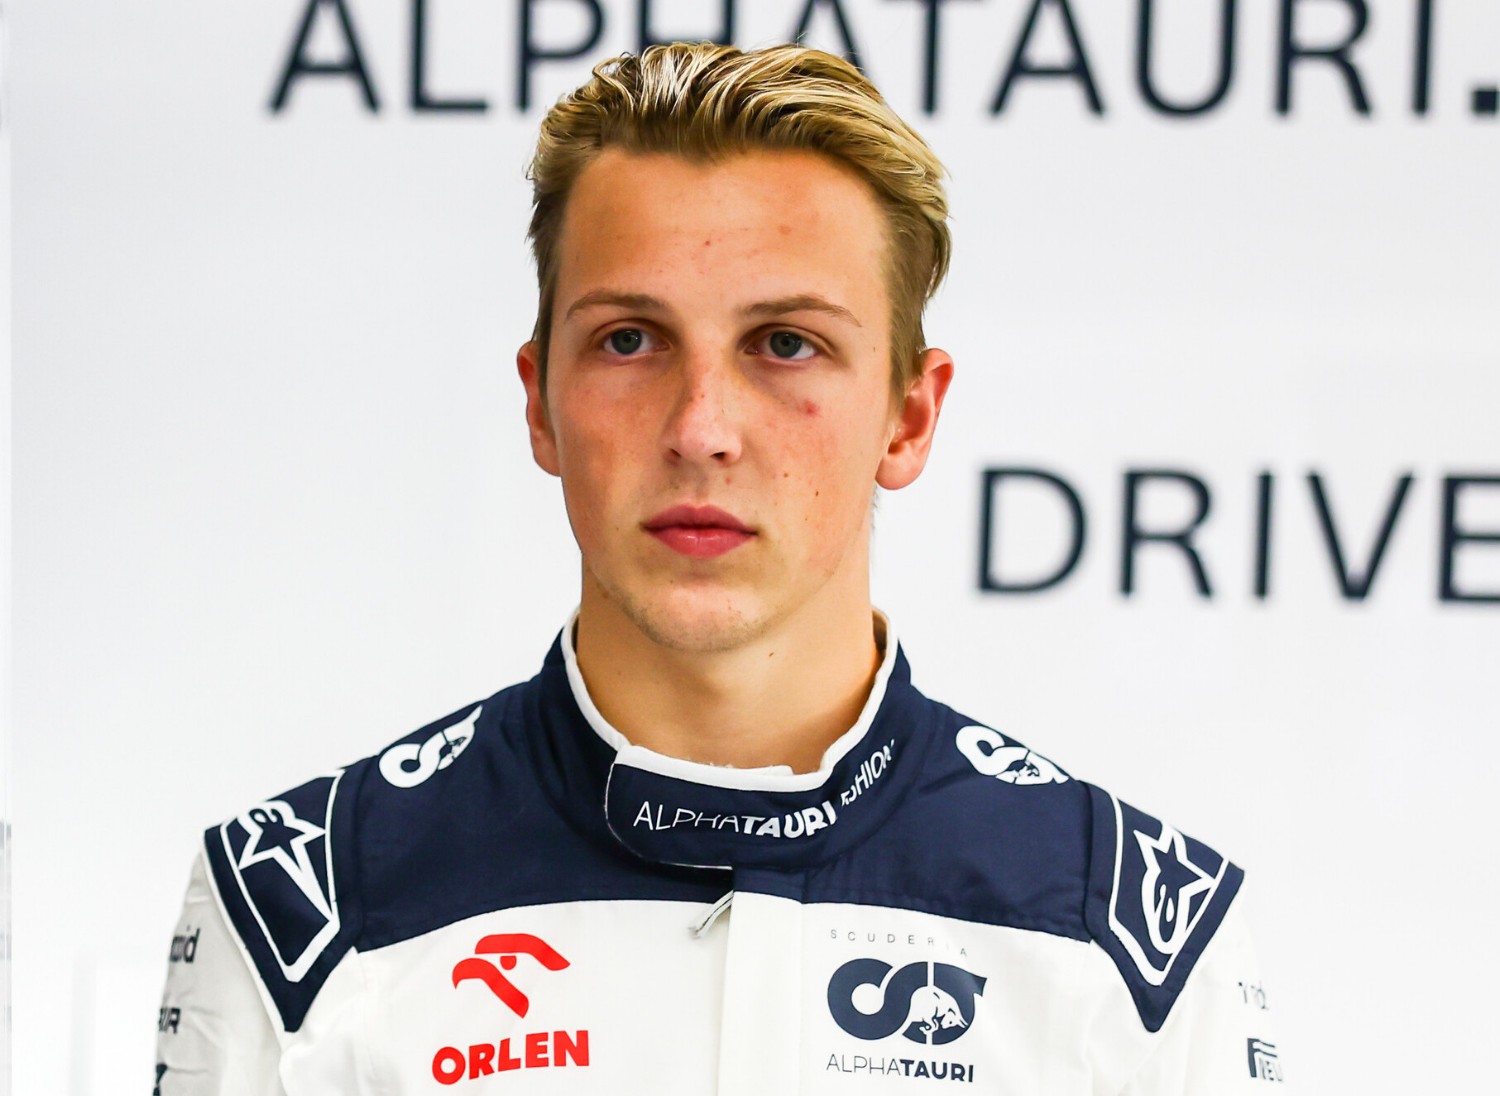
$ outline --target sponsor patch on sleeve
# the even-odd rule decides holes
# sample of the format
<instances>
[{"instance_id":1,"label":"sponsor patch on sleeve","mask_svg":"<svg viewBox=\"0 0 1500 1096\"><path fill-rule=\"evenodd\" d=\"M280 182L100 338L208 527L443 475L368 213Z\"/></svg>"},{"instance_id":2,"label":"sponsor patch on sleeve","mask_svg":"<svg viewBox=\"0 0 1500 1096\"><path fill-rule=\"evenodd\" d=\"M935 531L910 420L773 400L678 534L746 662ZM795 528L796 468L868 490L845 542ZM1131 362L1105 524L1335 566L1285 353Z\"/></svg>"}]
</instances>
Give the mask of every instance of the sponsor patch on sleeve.
<instances>
[{"instance_id":1,"label":"sponsor patch on sleeve","mask_svg":"<svg viewBox=\"0 0 1500 1096\"><path fill-rule=\"evenodd\" d=\"M347 939L335 874L334 809L343 772L313 780L280 796L257 803L205 834L205 843L220 900L280 1013L287 1032L297 1030L323 980L347 946L337 942Z\"/></svg>"},{"instance_id":2,"label":"sponsor patch on sleeve","mask_svg":"<svg viewBox=\"0 0 1500 1096\"><path fill-rule=\"evenodd\" d=\"M1244 876L1241 870L1211 848L1101 790L1090 787L1094 811L1094 849L1087 917L1090 932L1115 962L1124 977L1145 1027L1159 1031L1202 951L1219 926Z\"/></svg>"}]
</instances>

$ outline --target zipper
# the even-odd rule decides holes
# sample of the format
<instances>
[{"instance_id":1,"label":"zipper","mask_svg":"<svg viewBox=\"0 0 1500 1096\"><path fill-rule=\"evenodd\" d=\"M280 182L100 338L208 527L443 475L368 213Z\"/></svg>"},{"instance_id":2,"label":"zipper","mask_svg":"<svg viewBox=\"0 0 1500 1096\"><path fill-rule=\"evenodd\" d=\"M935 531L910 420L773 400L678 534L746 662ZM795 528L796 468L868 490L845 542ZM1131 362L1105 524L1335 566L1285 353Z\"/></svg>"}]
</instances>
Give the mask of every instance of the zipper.
<instances>
[{"instance_id":1,"label":"zipper","mask_svg":"<svg viewBox=\"0 0 1500 1096\"><path fill-rule=\"evenodd\" d=\"M707 912L696 923L690 927L695 939L700 939L704 937L718 919L729 909L733 899L734 891L730 890L709 908Z\"/></svg>"}]
</instances>

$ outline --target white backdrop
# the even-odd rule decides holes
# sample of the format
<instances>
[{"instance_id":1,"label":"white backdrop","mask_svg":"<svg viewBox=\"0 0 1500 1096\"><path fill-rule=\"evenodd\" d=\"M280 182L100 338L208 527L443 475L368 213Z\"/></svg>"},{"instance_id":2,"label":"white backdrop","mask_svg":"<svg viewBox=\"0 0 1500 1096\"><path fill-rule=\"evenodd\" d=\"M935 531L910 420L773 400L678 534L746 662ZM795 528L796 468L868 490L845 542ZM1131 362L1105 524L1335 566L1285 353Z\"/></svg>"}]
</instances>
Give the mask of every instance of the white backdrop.
<instances>
[{"instance_id":1,"label":"white backdrop","mask_svg":"<svg viewBox=\"0 0 1500 1096\"><path fill-rule=\"evenodd\" d=\"M1500 114L1500 4L1483 0L1157 0L1151 75L1160 97L1184 104L1214 90L1224 6L1237 14L1227 92L1200 115L1169 115L1152 106L1137 81L1140 0L740 0L738 42L784 40L810 7L809 41L841 50L840 14L868 70L951 167L957 260L927 329L960 363L932 466L919 484L880 503L876 598L899 621L919 685L1222 849L1246 867L1289 1077L1309 1092L1465 1091L1488 1073L1500 945L1485 927L1500 890L1491 843L1500 604L1442 599L1445 477L1500 477ZM637 43L640 0L534 0L533 45L559 52L599 36L576 60L520 62L518 0L343 0L378 110L370 111L356 73L293 75L280 112L271 109L310 0L11 0L14 221L14 963L16 1091L31 1096L147 1090L166 946L198 832L248 802L375 749L427 720L532 672L575 597L577 563L555 483L530 465L511 359L533 321L523 168L540 110L601 57ZM1188 554L1167 541L1137 547L1131 595L1121 594L1126 477L1151 470L1193 475L1212 501L1193 539L1212 596L1200 594ZM1072 532L1059 492L1013 476L998 480L988 553L980 552L985 469L1043 469L1075 489L1087 527L1078 567L1043 593L981 590L1057 570ZM1139 528L1171 532L1196 516L1191 482L1137 476ZM1310 475L1314 473L1356 587L1402 476L1411 476L1365 598L1341 594ZM1450 594L1500 596L1500 543L1457 541ZM717 34L719 3L658 0L650 9L658 36ZM1500 487L1477 482L1452 487L1461 532L1500 534ZM334 0L314 0L304 61L349 61ZM1278 109L1282 7L1302 48L1337 45L1364 25L1345 55L1291 61L1286 111ZM992 110L1022 39L1022 68L1070 63L1073 77L1016 76L998 114ZM1271 476L1265 597L1256 588L1261 475ZM424 21L422 86L413 84L414 13ZM431 109L451 100L485 100L487 110Z\"/></svg>"}]
</instances>

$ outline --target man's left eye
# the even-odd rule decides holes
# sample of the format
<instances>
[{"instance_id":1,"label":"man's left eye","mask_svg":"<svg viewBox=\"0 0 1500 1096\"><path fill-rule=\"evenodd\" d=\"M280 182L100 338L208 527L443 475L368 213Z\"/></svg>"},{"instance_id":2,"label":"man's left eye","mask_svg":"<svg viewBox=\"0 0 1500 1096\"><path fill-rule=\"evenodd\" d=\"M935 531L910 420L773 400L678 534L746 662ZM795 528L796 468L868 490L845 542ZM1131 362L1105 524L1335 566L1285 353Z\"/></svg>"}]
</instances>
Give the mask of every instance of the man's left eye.
<instances>
[{"instance_id":1,"label":"man's left eye","mask_svg":"<svg viewBox=\"0 0 1500 1096\"><path fill-rule=\"evenodd\" d=\"M792 331L779 330L771 333L763 340L763 344L770 354L778 358L797 361L809 359L815 354L815 348L806 338Z\"/></svg>"},{"instance_id":2,"label":"man's left eye","mask_svg":"<svg viewBox=\"0 0 1500 1096\"><path fill-rule=\"evenodd\" d=\"M611 352L624 356L630 356L649 346L649 337L644 330L637 328L622 328L611 332L604 341Z\"/></svg>"}]
</instances>

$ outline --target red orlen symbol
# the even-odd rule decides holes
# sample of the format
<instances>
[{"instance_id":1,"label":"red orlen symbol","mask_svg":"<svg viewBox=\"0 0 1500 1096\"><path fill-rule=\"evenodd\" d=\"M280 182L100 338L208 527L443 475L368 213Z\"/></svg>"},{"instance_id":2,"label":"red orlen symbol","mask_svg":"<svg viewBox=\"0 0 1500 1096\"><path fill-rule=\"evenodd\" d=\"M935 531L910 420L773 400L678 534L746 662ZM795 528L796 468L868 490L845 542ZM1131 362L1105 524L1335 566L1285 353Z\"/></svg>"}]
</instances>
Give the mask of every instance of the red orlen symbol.
<instances>
[{"instance_id":1,"label":"red orlen symbol","mask_svg":"<svg viewBox=\"0 0 1500 1096\"><path fill-rule=\"evenodd\" d=\"M518 1016L525 1017L529 1009L529 998L502 974L501 970L514 970L519 954L530 955L549 970L556 971L569 967L569 962L547 943L533 934L494 934L482 938L475 947L476 956L497 956L499 966L486 959L475 957L465 958L456 964L452 972L452 980L455 988L463 981L472 979L481 981Z\"/></svg>"}]
</instances>

